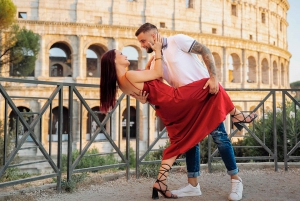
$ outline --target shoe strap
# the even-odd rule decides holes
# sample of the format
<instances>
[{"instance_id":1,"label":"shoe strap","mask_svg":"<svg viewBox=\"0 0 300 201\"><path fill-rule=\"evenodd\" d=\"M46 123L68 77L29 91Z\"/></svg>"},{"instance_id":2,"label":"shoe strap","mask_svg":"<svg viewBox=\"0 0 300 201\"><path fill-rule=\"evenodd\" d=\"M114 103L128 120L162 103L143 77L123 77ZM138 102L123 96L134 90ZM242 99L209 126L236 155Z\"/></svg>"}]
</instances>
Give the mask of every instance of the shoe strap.
<instances>
[{"instance_id":1,"label":"shoe strap","mask_svg":"<svg viewBox=\"0 0 300 201\"><path fill-rule=\"evenodd\" d=\"M167 179L167 176L164 174L170 171L172 169L170 165L166 164L162 164L161 167L162 169L159 170L160 175L161 174L159 178L156 180L156 184L157 182L159 186L161 191L165 193L167 192L165 191L169 191L168 189L168 185L163 182L164 181L168 180ZM166 190L162 190L160 183L164 185L166 188ZM164 165L168 166L169 168L164 167ZM160 179L164 176L166 178L162 179Z\"/></svg>"}]
</instances>

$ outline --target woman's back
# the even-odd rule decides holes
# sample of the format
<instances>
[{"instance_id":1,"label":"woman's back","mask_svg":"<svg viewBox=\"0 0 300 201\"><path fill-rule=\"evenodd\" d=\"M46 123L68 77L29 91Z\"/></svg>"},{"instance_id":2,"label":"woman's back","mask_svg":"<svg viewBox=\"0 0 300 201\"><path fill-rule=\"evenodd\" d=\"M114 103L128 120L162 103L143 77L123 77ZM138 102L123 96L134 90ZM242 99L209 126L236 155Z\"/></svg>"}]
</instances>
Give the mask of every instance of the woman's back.
<instances>
[{"instance_id":1,"label":"woman's back","mask_svg":"<svg viewBox=\"0 0 300 201\"><path fill-rule=\"evenodd\" d=\"M141 82L138 83L131 80L130 79L133 75L129 74L132 72L126 72L124 75L119 78L118 79L119 88L126 94L129 95L136 93L134 94L139 94L139 92L143 90L144 84L145 83Z\"/></svg>"}]
</instances>

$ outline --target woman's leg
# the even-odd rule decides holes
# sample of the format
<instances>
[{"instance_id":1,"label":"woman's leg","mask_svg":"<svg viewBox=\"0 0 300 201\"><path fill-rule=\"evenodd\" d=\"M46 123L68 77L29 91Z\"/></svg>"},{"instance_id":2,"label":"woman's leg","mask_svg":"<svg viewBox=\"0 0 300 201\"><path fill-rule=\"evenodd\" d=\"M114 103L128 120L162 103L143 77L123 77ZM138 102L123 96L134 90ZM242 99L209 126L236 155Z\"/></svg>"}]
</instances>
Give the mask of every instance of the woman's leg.
<instances>
[{"instance_id":1,"label":"woman's leg","mask_svg":"<svg viewBox=\"0 0 300 201\"><path fill-rule=\"evenodd\" d=\"M238 130L242 130L244 128L242 124L241 126L241 123L251 123L257 116L257 114L256 113L252 113L248 115L246 115L242 112L240 111L236 108L234 108L230 113L230 114L232 118L231 120Z\"/></svg>"},{"instance_id":2,"label":"woman's leg","mask_svg":"<svg viewBox=\"0 0 300 201\"><path fill-rule=\"evenodd\" d=\"M230 113L230 114L232 118L232 122L234 123L238 122L239 123L251 123L257 116L257 114L256 113L252 113L248 115L246 115L242 112L236 108L234 108Z\"/></svg>"},{"instance_id":3,"label":"woman's leg","mask_svg":"<svg viewBox=\"0 0 300 201\"><path fill-rule=\"evenodd\" d=\"M158 174L157 179L153 186L153 191L152 198L154 199L158 199L157 191L158 191L165 197L170 197L177 198L177 196L172 194L170 190L168 190L167 182L167 178L170 170L171 170L172 165L176 159L178 157L176 156L173 157L165 160L162 160L160 169Z\"/></svg>"}]
</instances>

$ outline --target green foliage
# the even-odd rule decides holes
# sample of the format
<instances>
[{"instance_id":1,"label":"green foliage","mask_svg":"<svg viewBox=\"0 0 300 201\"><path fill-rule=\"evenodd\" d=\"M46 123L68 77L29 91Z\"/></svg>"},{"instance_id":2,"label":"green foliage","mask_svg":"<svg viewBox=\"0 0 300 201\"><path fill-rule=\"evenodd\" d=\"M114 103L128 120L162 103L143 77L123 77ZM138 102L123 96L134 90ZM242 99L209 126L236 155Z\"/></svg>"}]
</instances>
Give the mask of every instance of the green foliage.
<instances>
[{"instance_id":1,"label":"green foliage","mask_svg":"<svg viewBox=\"0 0 300 201\"><path fill-rule=\"evenodd\" d=\"M140 165L140 175L148 178L153 178L157 177L158 171L161 164L159 163L155 163L151 164L148 164ZM151 152L145 157L145 161L151 161L158 160L158 158L154 156L156 155Z\"/></svg>"},{"instance_id":2,"label":"green foliage","mask_svg":"<svg viewBox=\"0 0 300 201\"><path fill-rule=\"evenodd\" d=\"M19 169L17 168L8 168L1 177L0 180L0 182L4 182L16 180L22 179L32 176L28 173L20 173Z\"/></svg>"},{"instance_id":3,"label":"green foliage","mask_svg":"<svg viewBox=\"0 0 300 201\"><path fill-rule=\"evenodd\" d=\"M15 18L17 9L12 0L0 0L0 33L4 30L10 26L15 22Z\"/></svg>"},{"instance_id":4,"label":"green foliage","mask_svg":"<svg viewBox=\"0 0 300 201\"><path fill-rule=\"evenodd\" d=\"M161 164L159 163L151 163L153 164L148 164L140 165L140 175L145 177L150 178L150 177L154 178L157 176L159 168L160 168ZM157 151L151 152L146 156L144 160L147 161L151 161L162 160L162 158L163 150L170 145L170 144L169 140L167 140L164 146L159 146L159 150ZM174 162L173 166L180 166L183 164L180 162ZM183 155L178 158L182 158L185 156Z\"/></svg>"},{"instance_id":5,"label":"green foliage","mask_svg":"<svg viewBox=\"0 0 300 201\"><path fill-rule=\"evenodd\" d=\"M102 156L96 154L99 154L99 152L97 148L92 148L86 152L84 157L82 158L81 159L76 167L76 169L86 168L100 166L114 164L118 163L117 159L115 157L113 153ZM62 158L62 171L65 172L67 171L67 155L63 155ZM77 150L76 150L72 152L72 163L74 162L79 155L81 153Z\"/></svg>"},{"instance_id":6,"label":"green foliage","mask_svg":"<svg viewBox=\"0 0 300 201\"><path fill-rule=\"evenodd\" d=\"M30 174L26 173L20 173L20 170L17 168L7 168L3 175L1 176L0 181L1 182L3 182L15 180L26 178L31 176ZM7 136L6 143L6 158L8 157L13 149L14 146L13 146L12 142L15 138L15 129L12 133L12 130ZM4 133L3 124L1 120L0 123L0 165L1 163L0 167L2 166L4 158L3 152L4 148ZM16 155L12 163L12 164L17 163L19 159L18 156L19 155Z\"/></svg>"},{"instance_id":7,"label":"green foliage","mask_svg":"<svg viewBox=\"0 0 300 201\"><path fill-rule=\"evenodd\" d=\"M31 31L25 28L21 28L16 24L14 24L15 20L16 11L16 7L11 0L0 0L0 53L0 67L6 64L11 65L13 70L13 74L19 76L27 76L33 72L35 65L40 46L39 43L39 36Z\"/></svg>"},{"instance_id":8,"label":"green foliage","mask_svg":"<svg viewBox=\"0 0 300 201\"><path fill-rule=\"evenodd\" d=\"M38 34L33 33L31 30L27 30L26 28L20 28L22 29L17 28L16 35L15 34L16 40L16 42L12 48L10 52L10 59L12 64L14 64L13 69L19 75L26 76L30 74L34 71L35 63L39 50L40 46L39 45L39 38Z\"/></svg>"},{"instance_id":9,"label":"green foliage","mask_svg":"<svg viewBox=\"0 0 300 201\"><path fill-rule=\"evenodd\" d=\"M250 130L254 129L255 134L273 153L274 149L273 126L273 114L274 113L270 112L265 115L265 119L261 118L254 124L254 127L250 127ZM289 113L294 111L294 104L288 103L287 106L286 130L287 138L287 148L288 152L293 148L300 138L300 113L299 109L296 117L290 117ZM276 114L277 139L277 145L278 161L284 161L284 152L283 129L283 119L282 112L278 111ZM270 154L262 148L236 148L235 150L236 156L267 156ZM245 134L245 139L234 143L234 145L243 146L258 146L260 145L249 133ZM292 154L300 156L300 147Z\"/></svg>"},{"instance_id":10,"label":"green foliage","mask_svg":"<svg viewBox=\"0 0 300 201\"><path fill-rule=\"evenodd\" d=\"M295 87L300 87L300 81L295 81L297 82L290 83L290 85L292 88Z\"/></svg>"},{"instance_id":11,"label":"green foliage","mask_svg":"<svg viewBox=\"0 0 300 201\"><path fill-rule=\"evenodd\" d=\"M65 179L63 179L61 185L62 189L68 192L72 192L71 193L75 191L77 187L77 184L83 181L87 177L87 173L85 172L86 173L77 174L73 174L71 177L70 181L68 181Z\"/></svg>"}]
</instances>

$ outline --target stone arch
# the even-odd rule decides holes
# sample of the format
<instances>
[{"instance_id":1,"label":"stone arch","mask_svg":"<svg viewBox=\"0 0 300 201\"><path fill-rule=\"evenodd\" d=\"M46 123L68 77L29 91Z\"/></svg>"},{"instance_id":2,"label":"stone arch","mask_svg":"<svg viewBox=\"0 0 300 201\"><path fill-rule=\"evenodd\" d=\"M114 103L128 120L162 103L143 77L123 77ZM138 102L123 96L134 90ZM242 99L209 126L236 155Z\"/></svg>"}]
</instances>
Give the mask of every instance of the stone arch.
<instances>
[{"instance_id":1,"label":"stone arch","mask_svg":"<svg viewBox=\"0 0 300 201\"><path fill-rule=\"evenodd\" d=\"M285 86L285 71L283 63L281 63L281 76L280 74L281 80L281 86Z\"/></svg>"},{"instance_id":2,"label":"stone arch","mask_svg":"<svg viewBox=\"0 0 300 201\"><path fill-rule=\"evenodd\" d=\"M85 50L86 54L86 77L96 77L100 78L101 68L101 56L104 54L106 50L100 45L96 44L92 44Z\"/></svg>"},{"instance_id":3,"label":"stone arch","mask_svg":"<svg viewBox=\"0 0 300 201\"><path fill-rule=\"evenodd\" d=\"M219 81L222 82L223 78L222 80L223 75L221 66L222 66L221 62L221 58L219 54L215 52L212 53L212 54L214 58L217 72L217 76Z\"/></svg>"},{"instance_id":4,"label":"stone arch","mask_svg":"<svg viewBox=\"0 0 300 201\"><path fill-rule=\"evenodd\" d=\"M9 131L14 137L17 133L18 136L25 134L24 133L29 130L23 125L19 119L18 114L13 111L11 111L9 115L9 119L8 123L9 127ZM19 113L20 111L23 117L29 125L31 123L34 117L34 115L32 114L28 114L31 110L27 107L23 106L19 106L17 107L19 111ZM29 140L30 136L29 138L26 140Z\"/></svg>"},{"instance_id":5,"label":"stone arch","mask_svg":"<svg viewBox=\"0 0 300 201\"><path fill-rule=\"evenodd\" d=\"M94 132L99 127L94 120L90 112L88 112L87 115L87 122L86 133L92 134L90 133L94 134ZM97 117L100 122L102 122L106 116L105 114L101 113L100 114L100 110L99 106L94 106L96 107L92 107L91 109ZM106 125L104 125L104 128L106 128Z\"/></svg>"},{"instance_id":6,"label":"stone arch","mask_svg":"<svg viewBox=\"0 0 300 201\"><path fill-rule=\"evenodd\" d=\"M96 45L102 48L105 52L109 50L110 49L106 46L108 45L104 45L107 41L99 39L98 41L98 38L96 43L95 40L90 40L84 44L83 51L84 53L90 46L95 45Z\"/></svg>"},{"instance_id":7,"label":"stone arch","mask_svg":"<svg viewBox=\"0 0 300 201\"><path fill-rule=\"evenodd\" d=\"M253 111L256 107L257 106L253 105L251 107L250 105L250 110L248 111Z\"/></svg>"},{"instance_id":8,"label":"stone arch","mask_svg":"<svg viewBox=\"0 0 300 201\"><path fill-rule=\"evenodd\" d=\"M57 38L52 40L47 44L46 49L47 51L50 50L53 45L57 43L61 43L65 44L69 48L71 52L74 52L74 50L72 46L70 44L72 43L70 39L67 37L58 37L60 38L55 37Z\"/></svg>"},{"instance_id":9,"label":"stone arch","mask_svg":"<svg viewBox=\"0 0 300 201\"><path fill-rule=\"evenodd\" d=\"M52 110L52 115L50 120L49 118L49 123L48 125L51 125L51 129L50 126L49 127L49 132L52 134L58 134L58 123L59 107L54 107ZM69 132L69 123L68 119L69 109L67 107L63 106L63 112L62 123L63 127L62 130L62 134L68 134ZM52 125L51 122L51 118L52 120Z\"/></svg>"},{"instance_id":10,"label":"stone arch","mask_svg":"<svg viewBox=\"0 0 300 201\"><path fill-rule=\"evenodd\" d=\"M136 117L137 119L136 114L136 108L132 106L130 106L130 121L129 119L130 123L130 138L136 138ZM125 109L122 113L122 137L125 138L127 133L126 133L127 113L127 109L129 108L125 108Z\"/></svg>"},{"instance_id":11,"label":"stone arch","mask_svg":"<svg viewBox=\"0 0 300 201\"><path fill-rule=\"evenodd\" d=\"M247 60L248 62L248 70L247 75L248 79L247 80L248 83L256 83L257 81L257 73L256 68L257 66L255 58L253 56L249 56Z\"/></svg>"},{"instance_id":12,"label":"stone arch","mask_svg":"<svg viewBox=\"0 0 300 201\"><path fill-rule=\"evenodd\" d=\"M273 61L273 83L274 85L278 85L279 84L278 71L277 62L275 61Z\"/></svg>"},{"instance_id":13,"label":"stone arch","mask_svg":"<svg viewBox=\"0 0 300 201\"><path fill-rule=\"evenodd\" d=\"M122 48L127 47L129 46L133 48L135 48L139 55L140 57L142 54L143 49L140 47L140 46L138 42L139 41L121 41L125 43L120 43L119 45L119 49L124 49Z\"/></svg>"},{"instance_id":14,"label":"stone arch","mask_svg":"<svg viewBox=\"0 0 300 201\"><path fill-rule=\"evenodd\" d=\"M264 58L261 63L262 75L261 80L263 84L269 84L269 64L267 59L265 58Z\"/></svg>"},{"instance_id":15,"label":"stone arch","mask_svg":"<svg viewBox=\"0 0 300 201\"><path fill-rule=\"evenodd\" d=\"M62 77L72 77L72 71L72 50L68 44L64 42L56 42L50 47L49 52L49 71L50 77L56 77L53 75L57 75L62 74L61 78ZM58 72L57 66L54 64L56 64L58 63L60 64L62 68L62 73Z\"/></svg>"},{"instance_id":16,"label":"stone arch","mask_svg":"<svg viewBox=\"0 0 300 201\"><path fill-rule=\"evenodd\" d=\"M62 62L59 62L55 63L51 66L52 70L50 72L50 76L53 77L63 77L63 64Z\"/></svg>"},{"instance_id":17,"label":"stone arch","mask_svg":"<svg viewBox=\"0 0 300 201\"><path fill-rule=\"evenodd\" d=\"M232 53L229 58L229 61L233 63L230 64L231 67L229 69L229 81L235 83L241 83L241 63L240 58L237 53Z\"/></svg>"},{"instance_id":18,"label":"stone arch","mask_svg":"<svg viewBox=\"0 0 300 201\"><path fill-rule=\"evenodd\" d=\"M139 53L137 49L133 46L129 46L131 45L127 46L124 46L122 50L122 53L127 56L127 58L130 63L129 68L129 70L137 70L139 66L138 65L139 57Z\"/></svg>"}]
</instances>

